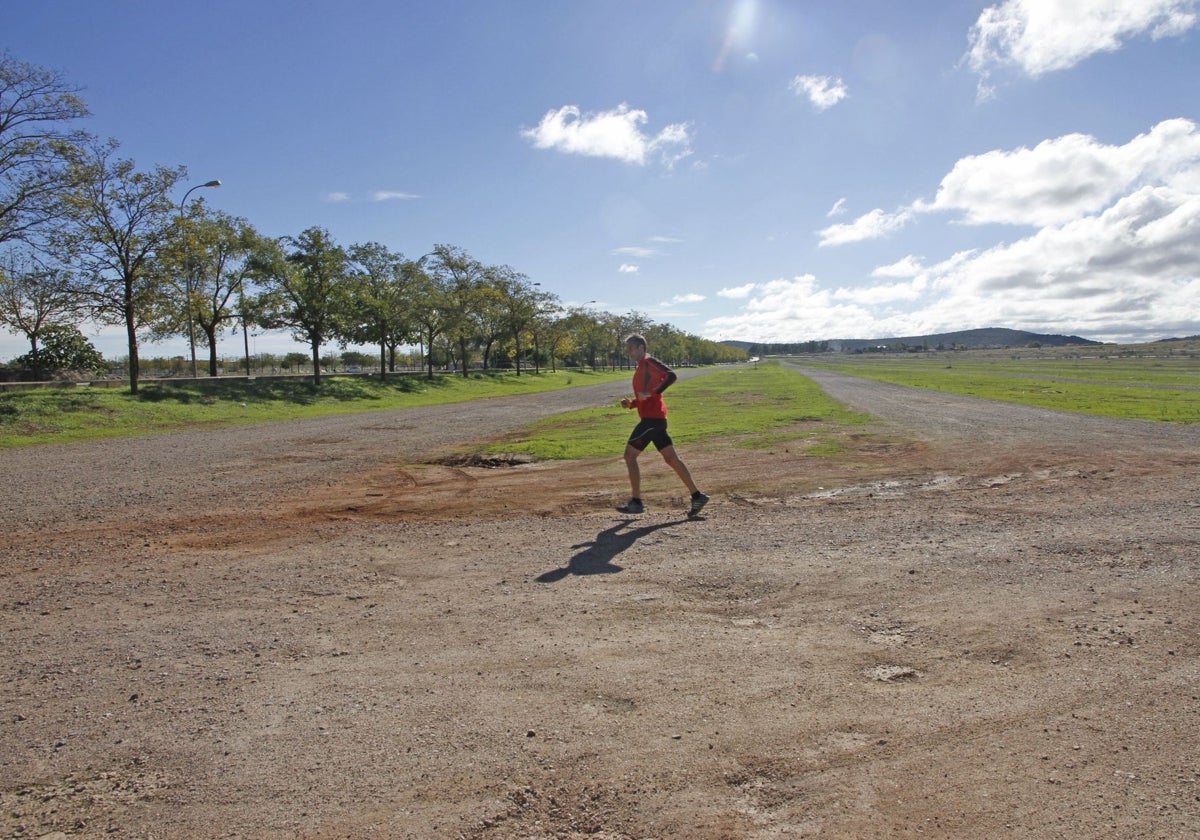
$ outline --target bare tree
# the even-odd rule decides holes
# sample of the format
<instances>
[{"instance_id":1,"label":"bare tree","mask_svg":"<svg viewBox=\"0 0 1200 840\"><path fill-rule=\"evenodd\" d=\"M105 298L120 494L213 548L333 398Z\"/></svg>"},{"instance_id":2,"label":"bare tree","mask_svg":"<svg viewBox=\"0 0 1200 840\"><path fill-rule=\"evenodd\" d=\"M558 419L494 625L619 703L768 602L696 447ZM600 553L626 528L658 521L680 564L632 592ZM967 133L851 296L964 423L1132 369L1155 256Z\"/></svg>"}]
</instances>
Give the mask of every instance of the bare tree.
<instances>
[{"instance_id":1,"label":"bare tree","mask_svg":"<svg viewBox=\"0 0 1200 840\"><path fill-rule=\"evenodd\" d=\"M0 243L28 238L40 227L54 218L57 199L71 183L72 169L70 163L79 147L89 138L85 131L70 127L70 122L90 115L75 87L66 83L59 73L19 61L7 54L0 52Z\"/></svg>"}]
</instances>

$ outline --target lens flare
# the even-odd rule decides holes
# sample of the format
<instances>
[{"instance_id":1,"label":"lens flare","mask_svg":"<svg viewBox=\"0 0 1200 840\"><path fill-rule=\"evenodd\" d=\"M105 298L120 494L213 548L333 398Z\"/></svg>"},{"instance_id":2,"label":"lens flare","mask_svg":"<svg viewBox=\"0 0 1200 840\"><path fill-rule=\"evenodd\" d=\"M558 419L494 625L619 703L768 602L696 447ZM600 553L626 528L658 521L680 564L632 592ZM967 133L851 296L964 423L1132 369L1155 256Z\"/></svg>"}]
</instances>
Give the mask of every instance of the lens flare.
<instances>
[{"instance_id":1,"label":"lens flare","mask_svg":"<svg viewBox=\"0 0 1200 840\"><path fill-rule=\"evenodd\" d=\"M758 12L758 0L736 0L731 10L728 28L713 66L713 71L717 73L722 72L730 54L734 48L743 47L749 43L756 23Z\"/></svg>"}]
</instances>

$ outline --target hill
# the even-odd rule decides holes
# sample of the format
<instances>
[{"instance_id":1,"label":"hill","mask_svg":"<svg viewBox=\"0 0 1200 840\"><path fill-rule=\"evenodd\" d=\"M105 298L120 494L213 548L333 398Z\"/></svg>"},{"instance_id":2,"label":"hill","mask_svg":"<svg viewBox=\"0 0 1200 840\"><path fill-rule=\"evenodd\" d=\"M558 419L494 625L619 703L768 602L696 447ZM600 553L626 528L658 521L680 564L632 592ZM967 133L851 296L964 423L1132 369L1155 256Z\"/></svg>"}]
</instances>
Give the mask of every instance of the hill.
<instances>
[{"instance_id":1,"label":"hill","mask_svg":"<svg viewBox=\"0 0 1200 840\"><path fill-rule=\"evenodd\" d=\"M998 349L1034 346L1059 346L1098 345L1102 343L1073 335L1043 334L1003 328L982 328L929 335L866 339L844 339L787 343L728 341L722 343L760 355L802 352L833 352L896 351L930 349Z\"/></svg>"}]
</instances>

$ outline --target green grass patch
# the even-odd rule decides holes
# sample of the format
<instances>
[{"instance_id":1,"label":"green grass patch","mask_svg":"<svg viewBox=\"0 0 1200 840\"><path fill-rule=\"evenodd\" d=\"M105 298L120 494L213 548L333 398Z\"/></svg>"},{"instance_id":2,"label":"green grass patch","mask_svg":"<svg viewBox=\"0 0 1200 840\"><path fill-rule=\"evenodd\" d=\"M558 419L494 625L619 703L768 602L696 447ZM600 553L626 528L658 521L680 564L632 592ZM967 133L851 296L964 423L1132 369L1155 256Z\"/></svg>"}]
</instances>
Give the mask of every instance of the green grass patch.
<instances>
[{"instance_id":1,"label":"green grass patch","mask_svg":"<svg viewBox=\"0 0 1200 840\"><path fill-rule=\"evenodd\" d=\"M1194 358L1030 359L1008 360L959 354L939 355L935 357L859 358L855 359L812 357L794 360L799 364L896 384L1065 411L1119 418L1185 423L1200 423L1200 359Z\"/></svg>"},{"instance_id":2,"label":"green grass patch","mask_svg":"<svg viewBox=\"0 0 1200 840\"><path fill-rule=\"evenodd\" d=\"M793 441L823 438L834 428L865 423L869 417L851 411L827 397L810 379L775 362L751 367L717 371L677 383L666 393L672 439L680 446L720 438L742 446L766 448ZM637 420L635 412L616 405L565 414L542 420L481 450L485 454L527 454L539 459L577 459L619 454ZM822 440L807 451L832 455L840 450L833 440Z\"/></svg>"},{"instance_id":3,"label":"green grass patch","mask_svg":"<svg viewBox=\"0 0 1200 840\"><path fill-rule=\"evenodd\" d=\"M628 371L563 371L535 373L481 373L470 376L436 375L431 381L422 376L397 376L382 380L364 377L327 377L318 385L305 378L220 379L182 384L144 384L136 396L118 389L81 387L0 392L0 448L52 443L74 442L329 415L442 404L508 395L545 392L628 378Z\"/></svg>"}]
</instances>

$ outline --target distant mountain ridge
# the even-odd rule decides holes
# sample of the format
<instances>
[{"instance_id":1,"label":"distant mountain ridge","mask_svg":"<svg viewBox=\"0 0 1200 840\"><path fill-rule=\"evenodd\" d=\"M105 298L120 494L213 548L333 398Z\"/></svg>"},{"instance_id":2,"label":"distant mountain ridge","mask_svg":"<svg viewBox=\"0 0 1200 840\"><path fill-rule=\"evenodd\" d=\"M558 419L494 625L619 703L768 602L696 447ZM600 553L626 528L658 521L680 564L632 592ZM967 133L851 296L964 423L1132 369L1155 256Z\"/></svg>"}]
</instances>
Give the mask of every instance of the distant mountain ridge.
<instances>
[{"instance_id":1,"label":"distant mountain ridge","mask_svg":"<svg viewBox=\"0 0 1200 840\"><path fill-rule=\"evenodd\" d=\"M761 342L727 341L721 343L754 353L763 354L798 352L858 352L875 349L897 351L908 349L1003 349L1035 345L1048 346L1096 345L1103 343L1072 335L1042 334L1004 328L981 328L939 334L871 339L836 339L800 342Z\"/></svg>"}]
</instances>

